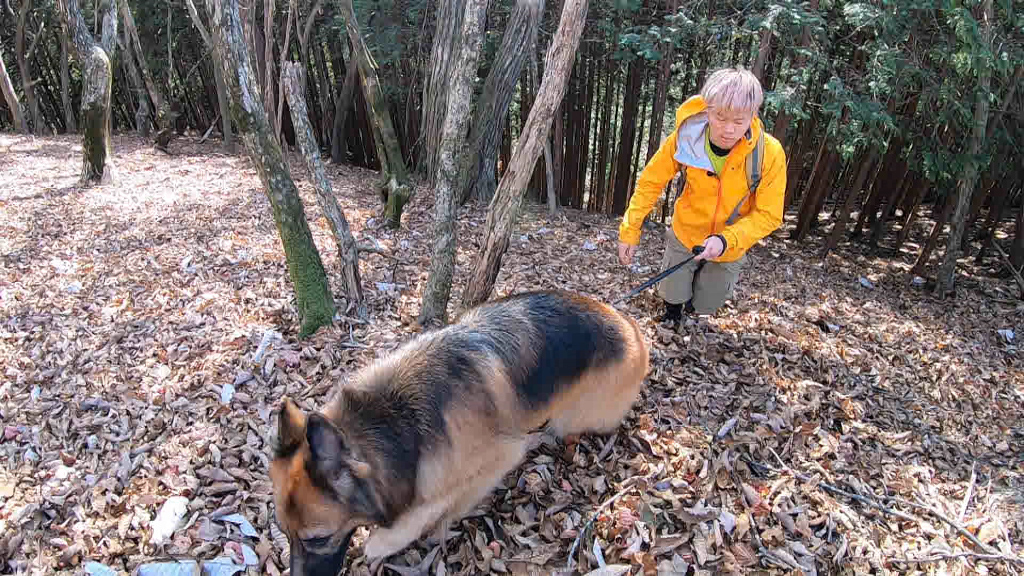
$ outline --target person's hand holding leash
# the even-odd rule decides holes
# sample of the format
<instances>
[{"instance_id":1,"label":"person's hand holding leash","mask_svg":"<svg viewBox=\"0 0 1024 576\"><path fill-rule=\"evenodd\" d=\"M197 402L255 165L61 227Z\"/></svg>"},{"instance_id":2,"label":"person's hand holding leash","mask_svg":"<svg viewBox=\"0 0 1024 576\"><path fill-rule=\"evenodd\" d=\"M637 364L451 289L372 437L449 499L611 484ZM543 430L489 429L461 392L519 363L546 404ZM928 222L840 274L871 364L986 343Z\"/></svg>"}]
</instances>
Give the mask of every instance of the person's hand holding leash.
<instances>
[{"instance_id":1,"label":"person's hand holding leash","mask_svg":"<svg viewBox=\"0 0 1024 576\"><path fill-rule=\"evenodd\" d=\"M694 260L698 261L703 260L712 260L722 255L726 249L726 245L724 239L721 235L715 235L707 237L702 245L704 250L695 256Z\"/></svg>"},{"instance_id":2,"label":"person's hand holding leash","mask_svg":"<svg viewBox=\"0 0 1024 576\"><path fill-rule=\"evenodd\" d=\"M629 244L625 242L619 241L618 246L618 255L620 263L626 266L630 265L635 254L638 246Z\"/></svg>"}]
</instances>

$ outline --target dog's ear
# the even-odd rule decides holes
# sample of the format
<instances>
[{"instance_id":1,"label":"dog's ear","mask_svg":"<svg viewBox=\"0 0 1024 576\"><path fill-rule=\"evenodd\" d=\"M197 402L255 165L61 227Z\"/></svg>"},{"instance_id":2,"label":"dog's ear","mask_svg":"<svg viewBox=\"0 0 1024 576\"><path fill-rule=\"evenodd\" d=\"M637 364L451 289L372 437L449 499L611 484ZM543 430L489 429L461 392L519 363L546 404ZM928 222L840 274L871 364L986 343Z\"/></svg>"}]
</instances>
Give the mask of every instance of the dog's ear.
<instances>
[{"instance_id":1,"label":"dog's ear","mask_svg":"<svg viewBox=\"0 0 1024 576\"><path fill-rule=\"evenodd\" d=\"M370 474L370 466L355 455L351 449L346 443L343 435L339 429L325 417L318 413L313 413L308 417L306 425L306 439L309 445L313 465L332 483L342 479L347 474L359 478L367 478Z\"/></svg>"},{"instance_id":2,"label":"dog's ear","mask_svg":"<svg viewBox=\"0 0 1024 576\"><path fill-rule=\"evenodd\" d=\"M300 446L305 436L306 416L298 406L289 398L285 396L278 413L278 432L276 452L279 456L293 452Z\"/></svg>"}]
</instances>

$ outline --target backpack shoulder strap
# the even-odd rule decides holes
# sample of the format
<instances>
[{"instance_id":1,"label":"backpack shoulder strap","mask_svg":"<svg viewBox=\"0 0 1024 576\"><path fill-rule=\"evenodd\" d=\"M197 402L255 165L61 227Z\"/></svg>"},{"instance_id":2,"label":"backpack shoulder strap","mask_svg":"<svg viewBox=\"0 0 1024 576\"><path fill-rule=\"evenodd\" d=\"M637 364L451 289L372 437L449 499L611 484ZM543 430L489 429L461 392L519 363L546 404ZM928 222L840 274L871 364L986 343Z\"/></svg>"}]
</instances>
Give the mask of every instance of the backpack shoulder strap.
<instances>
[{"instance_id":1,"label":"backpack shoulder strap","mask_svg":"<svg viewBox=\"0 0 1024 576\"><path fill-rule=\"evenodd\" d=\"M762 128L754 147L750 154L745 158L745 168L748 185L748 191L735 207L726 222L727 225L731 225L738 218L740 209L750 196L755 194L762 178L763 171L765 140L764 129Z\"/></svg>"}]
</instances>

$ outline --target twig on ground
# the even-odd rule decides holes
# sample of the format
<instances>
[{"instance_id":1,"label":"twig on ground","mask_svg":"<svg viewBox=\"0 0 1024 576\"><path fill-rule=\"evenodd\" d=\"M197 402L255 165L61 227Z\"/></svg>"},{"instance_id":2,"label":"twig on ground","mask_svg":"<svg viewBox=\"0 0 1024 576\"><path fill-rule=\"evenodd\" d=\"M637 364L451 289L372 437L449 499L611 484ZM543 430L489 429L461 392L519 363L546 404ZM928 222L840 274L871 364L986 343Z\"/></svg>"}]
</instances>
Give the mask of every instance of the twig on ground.
<instances>
[{"instance_id":1,"label":"twig on ground","mask_svg":"<svg viewBox=\"0 0 1024 576\"><path fill-rule=\"evenodd\" d=\"M375 253L389 258L395 259L399 258L384 248L367 243L360 243L356 245L359 253Z\"/></svg>"},{"instance_id":2,"label":"twig on ground","mask_svg":"<svg viewBox=\"0 0 1024 576\"><path fill-rule=\"evenodd\" d=\"M642 482L647 483L662 473L664 466L659 463L652 472L645 476L634 476L626 480L622 485L621 490L604 502L594 511L588 520L581 529L571 547L568 555L567 570L573 569L573 558L585 534L589 530L596 519L602 512L627 493L636 485Z\"/></svg>"},{"instance_id":3,"label":"twig on ground","mask_svg":"<svg viewBox=\"0 0 1024 576\"><path fill-rule=\"evenodd\" d=\"M199 141L199 143L204 143L208 138L217 124L221 117L220 113L218 111L217 115L206 131L202 137Z\"/></svg>"},{"instance_id":4,"label":"twig on ground","mask_svg":"<svg viewBox=\"0 0 1024 576\"><path fill-rule=\"evenodd\" d=\"M142 445L130 451L130 458L134 459L141 454L147 453L153 450L158 445L163 444L166 440L166 435L162 435L153 441Z\"/></svg>"},{"instance_id":5,"label":"twig on ground","mask_svg":"<svg viewBox=\"0 0 1024 576\"><path fill-rule=\"evenodd\" d=\"M735 470L729 469L730 475L740 494L740 499L743 504L746 511L750 516L750 528L752 537L757 549L758 554L762 559L769 558L775 559L772 553L765 548L757 527L750 512L750 507L745 498L741 480Z\"/></svg>"},{"instance_id":6,"label":"twig on ground","mask_svg":"<svg viewBox=\"0 0 1024 576\"><path fill-rule=\"evenodd\" d=\"M965 516L970 501L972 497L976 479L976 469L975 471L976 464L972 462L972 468L969 486L961 506L960 512L957 518L958 522L962 522Z\"/></svg>"},{"instance_id":7,"label":"twig on ground","mask_svg":"<svg viewBox=\"0 0 1024 576\"><path fill-rule=\"evenodd\" d=\"M606 456L610 453L617 439L618 433L617 430L608 440L603 447L600 453L597 460L599 462L604 460Z\"/></svg>"},{"instance_id":8,"label":"twig on ground","mask_svg":"<svg viewBox=\"0 0 1024 576\"><path fill-rule=\"evenodd\" d=\"M918 502L912 502L902 499L894 497L887 498L895 503L917 508L926 511L947 524L973 543L976 547L988 554L996 554L997 552L992 548L984 544L957 522L949 518L934 508L926 504Z\"/></svg>"},{"instance_id":9,"label":"twig on ground","mask_svg":"<svg viewBox=\"0 0 1024 576\"><path fill-rule=\"evenodd\" d=\"M1010 563L1024 565L1024 559L1008 555L1000 554L994 549L984 544L962 526L927 504L916 502L912 502L896 497L886 497L882 500L922 510L923 510L952 527L961 535L970 541L987 556L991 556ZM879 510L892 516L917 523L923 522L920 518L901 512L885 506L871 498L843 490L824 482L818 481L816 485L831 493L843 496ZM788 472L802 482L814 482L811 477L787 467L783 470ZM765 469L772 470L774 468L759 463L753 463ZM743 460L750 462L747 458Z\"/></svg>"},{"instance_id":10,"label":"twig on ground","mask_svg":"<svg viewBox=\"0 0 1024 576\"><path fill-rule=\"evenodd\" d=\"M964 558L971 559L995 561L1003 561L1012 564L1019 564L1024 565L1024 560L999 554L985 554L973 552L962 552L964 553L938 554L934 554L930 556L919 558L893 558L888 561L895 563L916 564L936 562L947 560L952 560Z\"/></svg>"},{"instance_id":11,"label":"twig on ground","mask_svg":"<svg viewBox=\"0 0 1024 576\"><path fill-rule=\"evenodd\" d=\"M993 238L991 242L992 246L998 251L1005 266L1010 270L1020 289L1021 297L1024 298L1024 278L1021 273L1021 272L1016 269L1009 257L997 241Z\"/></svg>"},{"instance_id":12,"label":"twig on ground","mask_svg":"<svg viewBox=\"0 0 1024 576\"><path fill-rule=\"evenodd\" d=\"M917 523L919 519L896 510L886 507L871 499L858 494L848 492L826 482L818 480L815 484L833 495L843 496L901 519ZM783 466L782 470L790 472L797 479L804 483L814 482L813 478L804 474L797 472L786 466L779 456L772 450L773 455L778 459L781 466ZM757 464L762 467L771 470L772 468L762 464Z\"/></svg>"}]
</instances>

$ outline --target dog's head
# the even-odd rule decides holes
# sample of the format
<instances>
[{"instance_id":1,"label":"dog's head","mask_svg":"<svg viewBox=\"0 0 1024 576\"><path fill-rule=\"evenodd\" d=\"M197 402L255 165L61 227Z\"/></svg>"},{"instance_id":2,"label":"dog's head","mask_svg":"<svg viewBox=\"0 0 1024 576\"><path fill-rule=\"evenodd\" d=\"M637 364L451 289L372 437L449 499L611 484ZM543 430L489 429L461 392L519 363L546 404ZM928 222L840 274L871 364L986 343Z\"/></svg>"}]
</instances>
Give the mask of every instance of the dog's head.
<instances>
[{"instance_id":1,"label":"dog's head","mask_svg":"<svg viewBox=\"0 0 1024 576\"><path fill-rule=\"evenodd\" d=\"M289 539L291 576L337 576L341 571L352 534L358 526L377 521L381 514L381 506L370 481L372 470L357 447L348 442L343 432L324 416L316 412L304 414L294 402L285 397L279 412L278 439L270 469L278 525Z\"/></svg>"}]
</instances>

